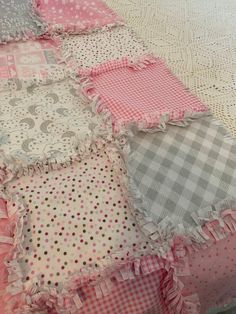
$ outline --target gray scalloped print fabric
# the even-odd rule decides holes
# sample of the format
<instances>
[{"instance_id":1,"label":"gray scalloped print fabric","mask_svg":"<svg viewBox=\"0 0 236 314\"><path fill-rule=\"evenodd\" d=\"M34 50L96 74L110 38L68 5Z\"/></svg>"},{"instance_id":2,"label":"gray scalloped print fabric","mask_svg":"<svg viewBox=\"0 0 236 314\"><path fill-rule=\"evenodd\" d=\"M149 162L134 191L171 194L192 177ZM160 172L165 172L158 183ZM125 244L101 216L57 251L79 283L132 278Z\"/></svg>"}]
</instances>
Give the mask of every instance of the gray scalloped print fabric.
<instances>
[{"instance_id":1,"label":"gray scalloped print fabric","mask_svg":"<svg viewBox=\"0 0 236 314\"><path fill-rule=\"evenodd\" d=\"M31 38L32 37L37 37L45 33L46 29L46 26L34 10L34 6L32 0L0 0L0 43L5 43L11 41Z\"/></svg>"},{"instance_id":2,"label":"gray scalloped print fabric","mask_svg":"<svg viewBox=\"0 0 236 314\"><path fill-rule=\"evenodd\" d=\"M38 162L43 162L56 160L58 162L66 162L69 158L74 157L81 151L81 144L88 140L97 139L103 132L103 123L100 117L93 113L91 106L87 105L78 95L72 79L66 79L59 82L41 86L33 85L27 88L16 91L9 91L0 93L0 142L1 148L8 157L12 157L22 165L26 167L30 166Z\"/></svg>"}]
</instances>

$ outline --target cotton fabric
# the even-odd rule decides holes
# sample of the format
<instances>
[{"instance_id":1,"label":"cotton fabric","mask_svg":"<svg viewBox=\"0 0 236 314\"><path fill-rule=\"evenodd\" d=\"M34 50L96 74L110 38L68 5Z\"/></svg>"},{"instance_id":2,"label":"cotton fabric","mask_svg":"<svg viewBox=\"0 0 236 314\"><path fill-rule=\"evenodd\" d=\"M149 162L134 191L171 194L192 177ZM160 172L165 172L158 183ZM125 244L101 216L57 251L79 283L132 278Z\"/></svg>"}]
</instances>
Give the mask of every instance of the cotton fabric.
<instances>
[{"instance_id":1,"label":"cotton fabric","mask_svg":"<svg viewBox=\"0 0 236 314\"><path fill-rule=\"evenodd\" d=\"M105 279L109 280L109 271L114 274L121 264L125 265L135 257L139 257L149 249L145 237L140 231L129 209L127 195L120 184L119 179L125 173L119 162L121 160L120 155L116 153L117 163L111 162L105 150L101 151L80 162L76 162L70 166L60 170L36 174L32 176L23 176L7 184L6 191L8 195L18 195L25 205L22 234L18 234L17 243L21 243L22 249L22 254L16 254L10 265L18 265L21 281L26 285L22 287L31 287L35 282L42 288L49 287L61 290L66 287L66 283L74 282L74 278L83 278L84 274L96 280L97 273L107 267L104 273ZM13 197L7 202L9 212L14 212L18 205ZM8 291L13 291L15 284L10 282ZM79 287L87 286L88 282L81 281ZM17 289L21 290L21 284Z\"/></svg>"},{"instance_id":2,"label":"cotton fabric","mask_svg":"<svg viewBox=\"0 0 236 314\"><path fill-rule=\"evenodd\" d=\"M158 222L165 218L170 218L175 223L185 223L191 226L195 226L195 223L191 216L194 212L198 217L198 212L202 209L212 206L225 199L234 199L235 195L236 177L236 144L234 139L227 138L227 132L223 127L213 121L211 117L206 117L195 121L189 126L185 128L174 126L170 127L166 133L147 134L143 132L139 132L132 140L131 145L131 150L128 160L128 167L129 173L134 185L134 189L140 192L143 201L143 205L141 209L145 213L152 216L155 221Z\"/></svg>"},{"instance_id":3,"label":"cotton fabric","mask_svg":"<svg viewBox=\"0 0 236 314\"><path fill-rule=\"evenodd\" d=\"M62 55L68 56L67 63L76 68L88 69L111 60L118 60L127 57L132 60L148 53L148 50L140 38L138 38L132 30L124 26L108 29L94 33L87 34L73 35L67 37L63 40L62 51Z\"/></svg>"},{"instance_id":4,"label":"cotton fabric","mask_svg":"<svg viewBox=\"0 0 236 314\"><path fill-rule=\"evenodd\" d=\"M108 62L92 69L90 73L82 72L81 76L88 76L91 81L91 85L87 90L87 94L91 97L99 96L101 102L98 111L110 111L115 131L119 131L124 127L129 127L132 123L141 128L163 128L164 122L177 123L183 121L188 117L206 113L208 108L198 99L187 91L182 84L168 69L162 60L150 57L142 57L139 61L132 63L126 58L120 61L112 62Z\"/></svg>"},{"instance_id":5,"label":"cotton fabric","mask_svg":"<svg viewBox=\"0 0 236 314\"><path fill-rule=\"evenodd\" d=\"M23 39L27 39L33 37L37 37L44 34L46 30L46 27L40 18L36 13L33 5L31 0L20 0L22 1L14 0L8 0L10 1L0 0L0 43L4 43L17 40Z\"/></svg>"},{"instance_id":6,"label":"cotton fabric","mask_svg":"<svg viewBox=\"0 0 236 314\"><path fill-rule=\"evenodd\" d=\"M0 93L0 105L1 115L0 134L1 148L6 156L13 158L15 162L24 167L32 166L36 164L55 163L53 162L61 163L66 162L78 155L82 154L85 149L85 141L87 141L88 148L97 138L106 136L106 127L102 120L92 112L92 108L78 95L77 86L73 80L68 78L61 81L45 85L34 85L18 91L10 91Z\"/></svg>"},{"instance_id":7,"label":"cotton fabric","mask_svg":"<svg viewBox=\"0 0 236 314\"><path fill-rule=\"evenodd\" d=\"M59 65L61 58L59 48L60 50L60 40L56 39L40 39L36 40L21 41L0 46L0 80L2 85L4 80L12 79L25 80L31 80L35 79L38 81L42 81L50 78L51 80L53 77L53 73L57 69L62 71L64 65ZM58 78L54 77L55 81Z\"/></svg>"},{"instance_id":8,"label":"cotton fabric","mask_svg":"<svg viewBox=\"0 0 236 314\"><path fill-rule=\"evenodd\" d=\"M99 0L87 1L89 0L74 0L70 1L60 0L36 0L37 5L37 9L40 15L43 19L48 25L48 33L61 33L65 32L72 33L78 33L91 31L107 26L121 23L122 19L118 17L118 15L108 7L106 5L103 1Z\"/></svg>"}]
</instances>

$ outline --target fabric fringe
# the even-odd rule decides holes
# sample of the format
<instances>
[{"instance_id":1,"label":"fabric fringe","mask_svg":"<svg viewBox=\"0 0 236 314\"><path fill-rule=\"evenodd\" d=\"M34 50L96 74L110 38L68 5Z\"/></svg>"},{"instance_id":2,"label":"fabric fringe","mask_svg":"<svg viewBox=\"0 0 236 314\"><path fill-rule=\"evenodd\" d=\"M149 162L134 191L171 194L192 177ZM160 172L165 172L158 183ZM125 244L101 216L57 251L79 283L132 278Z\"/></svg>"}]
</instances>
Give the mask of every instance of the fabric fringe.
<instances>
[{"instance_id":1,"label":"fabric fringe","mask_svg":"<svg viewBox=\"0 0 236 314\"><path fill-rule=\"evenodd\" d=\"M82 141L75 140L75 153L69 157L53 158L39 159L32 163L28 164L9 156L4 156L3 152L0 158L1 162L0 167L0 181L2 184L10 181L14 178L19 178L19 177L28 175L31 176L35 174L46 173L44 172L59 170L68 167L76 161L80 161L85 158L90 156L92 152L93 153L97 152L103 148L108 143L112 140L112 136L107 132L101 130L100 134L92 137L88 137Z\"/></svg>"}]
</instances>

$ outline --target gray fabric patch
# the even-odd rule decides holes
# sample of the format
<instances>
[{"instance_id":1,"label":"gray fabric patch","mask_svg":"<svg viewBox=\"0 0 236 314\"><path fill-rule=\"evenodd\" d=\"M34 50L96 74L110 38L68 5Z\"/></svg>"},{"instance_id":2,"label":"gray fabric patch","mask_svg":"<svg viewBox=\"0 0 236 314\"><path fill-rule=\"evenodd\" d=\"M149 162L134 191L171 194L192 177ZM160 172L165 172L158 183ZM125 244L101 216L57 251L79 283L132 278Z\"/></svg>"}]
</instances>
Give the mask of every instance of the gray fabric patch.
<instances>
[{"instance_id":1,"label":"gray fabric patch","mask_svg":"<svg viewBox=\"0 0 236 314\"><path fill-rule=\"evenodd\" d=\"M39 36L45 33L46 28L44 24L34 10L30 0L0 0L0 43L8 42L13 40L17 40L24 39L30 37Z\"/></svg>"},{"instance_id":2,"label":"gray fabric patch","mask_svg":"<svg viewBox=\"0 0 236 314\"><path fill-rule=\"evenodd\" d=\"M143 196L144 204L143 210L148 213L158 222L167 216L171 217L176 222L184 222L191 225L194 225L190 214L202 208L212 205L223 199L235 197L236 191L236 142L232 139L227 138L227 133L222 126L217 125L210 116L195 121L189 126L185 128L170 126L166 133L147 134L143 132L139 132L132 141L131 146L131 152L128 162L128 169L136 187Z\"/></svg>"}]
</instances>

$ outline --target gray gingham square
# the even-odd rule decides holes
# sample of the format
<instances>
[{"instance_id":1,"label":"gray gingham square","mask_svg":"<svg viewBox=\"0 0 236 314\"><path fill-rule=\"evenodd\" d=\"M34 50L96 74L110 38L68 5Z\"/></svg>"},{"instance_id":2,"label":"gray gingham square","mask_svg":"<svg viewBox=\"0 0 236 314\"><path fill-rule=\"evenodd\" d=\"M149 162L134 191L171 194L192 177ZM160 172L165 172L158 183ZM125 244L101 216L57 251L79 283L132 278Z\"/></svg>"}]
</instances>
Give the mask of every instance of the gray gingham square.
<instances>
[{"instance_id":1,"label":"gray gingham square","mask_svg":"<svg viewBox=\"0 0 236 314\"><path fill-rule=\"evenodd\" d=\"M206 117L194 121L187 127L169 126L166 132L160 132L151 134L143 132L139 132L131 141L131 152L127 160L128 171L133 180L135 189L141 193L143 200L143 206L142 210L152 216L156 222L160 222L164 218L168 216L176 223L180 223L184 222L188 225L195 225L190 214L210 205L213 205L224 199L231 199L235 197L236 193L236 141L228 137L225 129L210 117Z\"/></svg>"}]
</instances>

